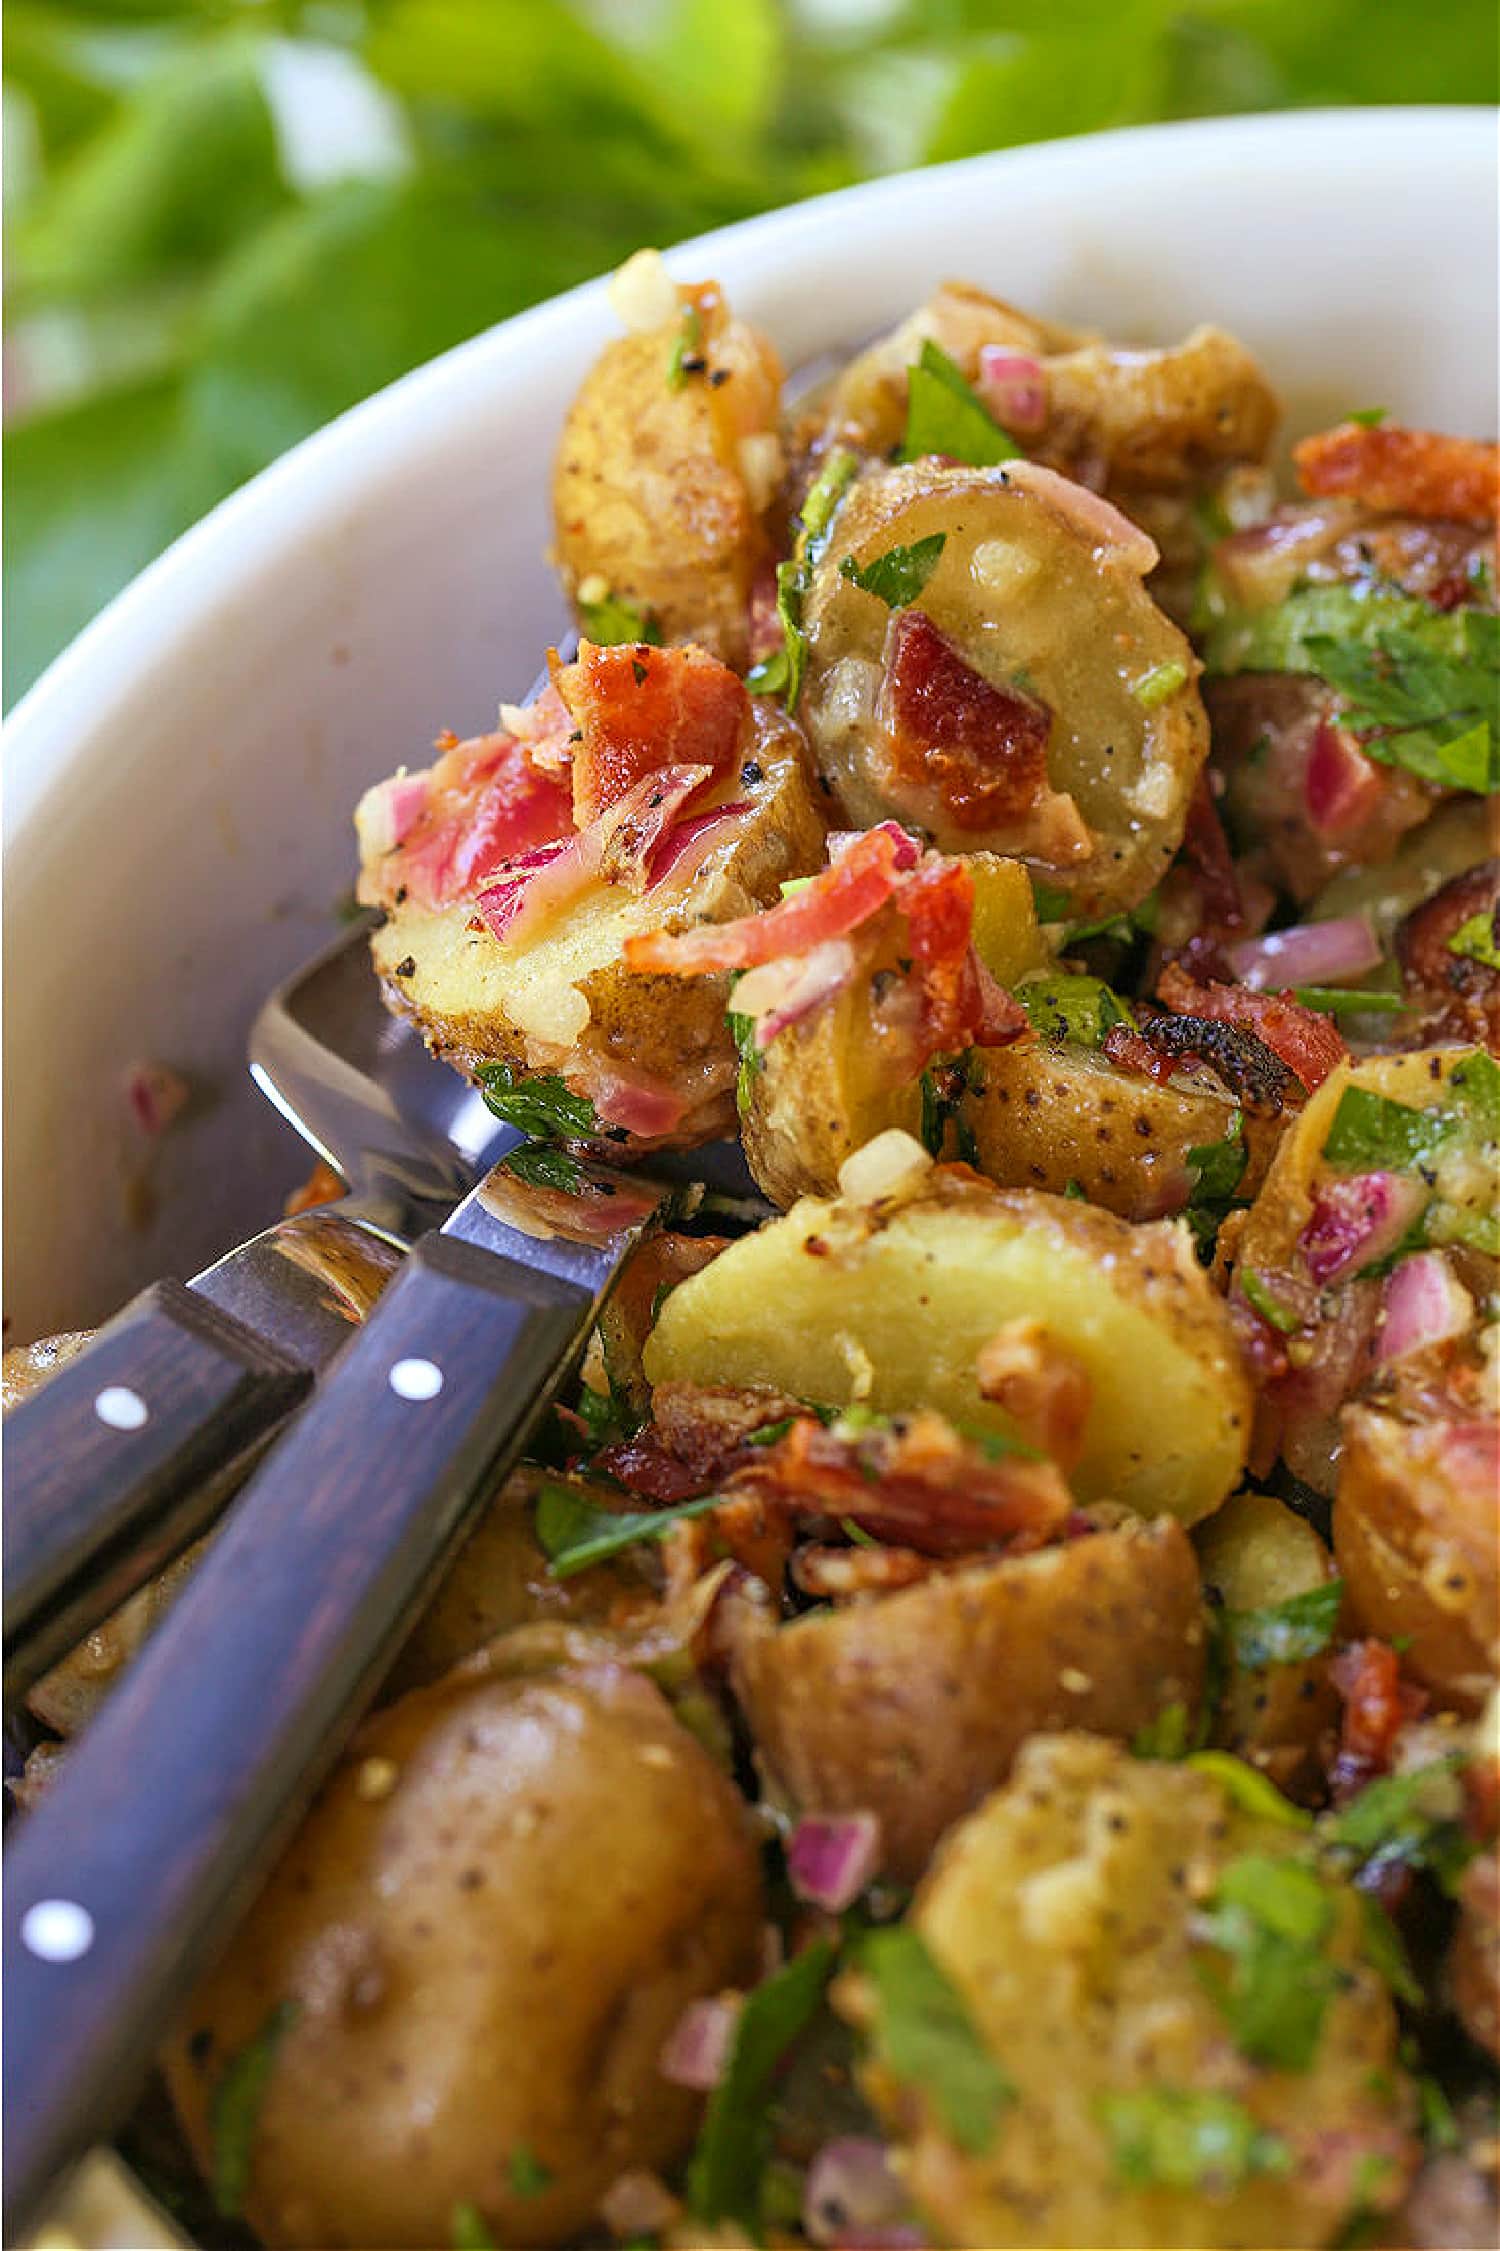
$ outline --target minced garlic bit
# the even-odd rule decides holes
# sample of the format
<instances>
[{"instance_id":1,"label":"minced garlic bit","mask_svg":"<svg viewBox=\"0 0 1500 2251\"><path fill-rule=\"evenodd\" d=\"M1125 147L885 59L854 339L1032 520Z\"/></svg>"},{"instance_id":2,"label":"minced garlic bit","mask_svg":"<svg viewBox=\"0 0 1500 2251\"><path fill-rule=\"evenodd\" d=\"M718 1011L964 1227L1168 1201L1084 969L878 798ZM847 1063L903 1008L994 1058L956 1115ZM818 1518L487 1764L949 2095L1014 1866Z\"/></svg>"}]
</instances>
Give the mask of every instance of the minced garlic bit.
<instances>
[{"instance_id":1,"label":"minced garlic bit","mask_svg":"<svg viewBox=\"0 0 1500 2251\"><path fill-rule=\"evenodd\" d=\"M679 295L659 251L647 247L633 254L613 275L606 291L612 311L629 332L644 333L666 326L678 317Z\"/></svg>"},{"instance_id":2,"label":"minced garlic bit","mask_svg":"<svg viewBox=\"0 0 1500 2251\"><path fill-rule=\"evenodd\" d=\"M603 574L596 571L588 574L578 582L576 590L576 598L580 603L592 605L601 603L608 599L610 592L609 582Z\"/></svg>"},{"instance_id":3,"label":"minced garlic bit","mask_svg":"<svg viewBox=\"0 0 1500 2251\"><path fill-rule=\"evenodd\" d=\"M759 514L768 506L778 487L783 469L783 455L780 439L772 431L748 435L740 441L738 452L740 468L752 508Z\"/></svg>"},{"instance_id":4,"label":"minced garlic bit","mask_svg":"<svg viewBox=\"0 0 1500 2251\"><path fill-rule=\"evenodd\" d=\"M999 594L1014 593L1035 577L1042 567L1040 558L1015 542L995 539L981 542L975 547L970 560L970 574L975 583L990 592Z\"/></svg>"},{"instance_id":5,"label":"minced garlic bit","mask_svg":"<svg viewBox=\"0 0 1500 2251\"><path fill-rule=\"evenodd\" d=\"M379 1756L371 1756L362 1761L357 1771L355 1781L356 1794L365 1802L378 1802L390 1796L395 1789L399 1776L398 1766L392 1760Z\"/></svg>"}]
</instances>

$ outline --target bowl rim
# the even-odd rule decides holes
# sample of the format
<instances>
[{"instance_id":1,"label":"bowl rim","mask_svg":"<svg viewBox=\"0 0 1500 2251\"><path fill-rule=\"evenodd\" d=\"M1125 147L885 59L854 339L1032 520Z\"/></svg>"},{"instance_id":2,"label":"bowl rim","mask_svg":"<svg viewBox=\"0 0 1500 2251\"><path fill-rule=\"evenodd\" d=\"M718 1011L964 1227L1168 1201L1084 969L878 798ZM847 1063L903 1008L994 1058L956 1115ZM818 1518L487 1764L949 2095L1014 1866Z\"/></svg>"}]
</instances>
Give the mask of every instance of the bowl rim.
<instances>
[{"instance_id":1,"label":"bowl rim","mask_svg":"<svg viewBox=\"0 0 1500 2251\"><path fill-rule=\"evenodd\" d=\"M607 272L504 319L404 374L322 425L216 504L121 589L40 674L6 718L4 853L15 849L67 767L69 742L97 728L102 706L131 693L174 642L186 640L287 546L349 502L375 462L419 451L425 427L463 412L472 394L489 388L496 359L546 343L587 309L603 311ZM1478 103L1270 111L1124 127L1015 146L869 180L761 213L671 246L665 254L678 266L740 258L749 245L762 257L795 250L798 236L842 217L861 227L879 226L883 211L915 194L939 200L947 184L983 178L1064 176L1075 195L1127 160L1189 175L1204 164L1316 155L1321 164L1408 161L1440 138L1443 157L1460 164L1496 134L1497 112Z\"/></svg>"}]
</instances>

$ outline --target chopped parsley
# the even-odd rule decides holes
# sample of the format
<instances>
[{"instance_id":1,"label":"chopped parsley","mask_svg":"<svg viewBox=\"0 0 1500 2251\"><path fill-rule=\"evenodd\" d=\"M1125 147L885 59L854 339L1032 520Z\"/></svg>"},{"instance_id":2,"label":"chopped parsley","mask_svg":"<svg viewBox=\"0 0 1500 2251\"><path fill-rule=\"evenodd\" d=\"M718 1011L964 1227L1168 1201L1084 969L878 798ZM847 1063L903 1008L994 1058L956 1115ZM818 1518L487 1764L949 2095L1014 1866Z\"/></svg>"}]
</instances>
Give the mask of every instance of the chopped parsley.
<instances>
[{"instance_id":1,"label":"chopped parsley","mask_svg":"<svg viewBox=\"0 0 1500 2251\"><path fill-rule=\"evenodd\" d=\"M1129 2186L1228 2191L1254 2176L1283 2176L1292 2170L1292 2154L1281 2137L1261 2127L1248 2110L1232 2097L1214 2093L1164 2087L1106 2095L1100 2109L1111 2139L1117 2174Z\"/></svg>"},{"instance_id":2,"label":"chopped parsley","mask_svg":"<svg viewBox=\"0 0 1500 2251\"><path fill-rule=\"evenodd\" d=\"M451 2251L498 2251L498 2247L479 2208L473 2202L460 2202L453 2206L450 2219L450 2239Z\"/></svg>"},{"instance_id":3,"label":"chopped parsley","mask_svg":"<svg viewBox=\"0 0 1500 2251\"><path fill-rule=\"evenodd\" d=\"M298 2015L295 2003L283 2001L272 2009L255 2035L229 2060L215 2089L210 2106L210 2128L213 2154L212 2186L216 2208L224 2218L241 2215L250 2180L253 2146L262 2105L279 2045Z\"/></svg>"},{"instance_id":4,"label":"chopped parsley","mask_svg":"<svg viewBox=\"0 0 1500 2251\"><path fill-rule=\"evenodd\" d=\"M946 545L947 533L941 531L927 535L910 544L892 546L861 566L850 553L842 558L839 565L840 576L896 611L914 604L934 572Z\"/></svg>"},{"instance_id":5,"label":"chopped parsley","mask_svg":"<svg viewBox=\"0 0 1500 2251\"><path fill-rule=\"evenodd\" d=\"M1146 710L1156 709L1188 683L1188 670L1181 662L1173 660L1154 666L1132 684L1131 692L1136 701Z\"/></svg>"},{"instance_id":6,"label":"chopped parsley","mask_svg":"<svg viewBox=\"0 0 1500 2251\"><path fill-rule=\"evenodd\" d=\"M1177 1700L1166 1705L1131 1737L1129 1747L1132 1755L1143 1760L1175 1762L1183 1759L1191 1748L1192 1736L1188 1708L1184 1702Z\"/></svg>"},{"instance_id":7,"label":"chopped parsley","mask_svg":"<svg viewBox=\"0 0 1500 2251\"><path fill-rule=\"evenodd\" d=\"M1415 1108L1361 1087L1351 1086L1344 1091L1323 1148L1324 1161L1340 1172L1413 1168L1448 1134L1449 1122L1440 1110Z\"/></svg>"},{"instance_id":8,"label":"chopped parsley","mask_svg":"<svg viewBox=\"0 0 1500 2251\"><path fill-rule=\"evenodd\" d=\"M683 308L678 332L669 358L667 380L669 389L676 390L682 388L689 374L701 371L702 322L698 306L690 304Z\"/></svg>"},{"instance_id":9,"label":"chopped parsley","mask_svg":"<svg viewBox=\"0 0 1500 2251\"><path fill-rule=\"evenodd\" d=\"M584 636L598 646L633 644L662 645L661 630L654 616L634 609L611 593L596 602L577 601L577 608Z\"/></svg>"},{"instance_id":10,"label":"chopped parsley","mask_svg":"<svg viewBox=\"0 0 1500 2251\"><path fill-rule=\"evenodd\" d=\"M508 2178L513 2192L520 2198L530 2198L541 2194L552 2184L554 2176L551 2170L539 2161L531 2150L524 2144L517 2144L511 2150L507 2165Z\"/></svg>"},{"instance_id":11,"label":"chopped parsley","mask_svg":"<svg viewBox=\"0 0 1500 2251\"><path fill-rule=\"evenodd\" d=\"M486 1107L497 1117L533 1139L550 1140L597 1134L601 1128L592 1104L584 1097L574 1094L561 1077L520 1075L509 1064L498 1062L482 1065L477 1073Z\"/></svg>"},{"instance_id":12,"label":"chopped parsley","mask_svg":"<svg viewBox=\"0 0 1500 2251\"><path fill-rule=\"evenodd\" d=\"M1474 960L1486 966L1500 968L1500 912L1493 908L1485 908L1478 911L1459 926L1447 941L1447 950L1452 954Z\"/></svg>"},{"instance_id":13,"label":"chopped parsley","mask_svg":"<svg viewBox=\"0 0 1500 2251\"><path fill-rule=\"evenodd\" d=\"M1224 1866L1209 1908L1195 1919L1196 1933L1217 1951L1222 1963L1199 1963L1200 1976L1224 2016L1237 2047L1251 2059L1292 2071L1306 2071L1317 2052L1328 2006L1343 1976L1322 1951L1334 1922L1334 1901L1312 1869L1289 1857L1250 1852Z\"/></svg>"},{"instance_id":14,"label":"chopped parsley","mask_svg":"<svg viewBox=\"0 0 1500 2251\"><path fill-rule=\"evenodd\" d=\"M535 1509L535 1535L549 1558L550 1577L567 1579L641 1541L659 1539L677 1522L704 1515L720 1504L720 1496L715 1494L657 1510L642 1512L617 1512L598 1508L567 1486L547 1483L540 1488Z\"/></svg>"},{"instance_id":15,"label":"chopped parsley","mask_svg":"<svg viewBox=\"0 0 1500 2251\"><path fill-rule=\"evenodd\" d=\"M1312 1816L1283 1796L1263 1773L1227 1751L1203 1750L1191 1754L1188 1764L1217 1781L1237 1807L1255 1817L1296 1829L1312 1829Z\"/></svg>"},{"instance_id":16,"label":"chopped parsley","mask_svg":"<svg viewBox=\"0 0 1500 2251\"><path fill-rule=\"evenodd\" d=\"M1400 1867L1429 1871L1451 1892L1476 1850L1464 1827L1465 1802L1459 1776L1465 1758L1457 1752L1410 1772L1377 1777L1337 1812L1321 1818L1318 1838L1335 1862L1349 1869L1363 1889L1371 1887L1384 1872Z\"/></svg>"},{"instance_id":17,"label":"chopped parsley","mask_svg":"<svg viewBox=\"0 0 1500 2251\"><path fill-rule=\"evenodd\" d=\"M1379 406L1350 411L1345 417L1346 421L1367 428L1377 428L1387 420L1389 412L1387 408Z\"/></svg>"},{"instance_id":18,"label":"chopped parsley","mask_svg":"<svg viewBox=\"0 0 1500 2251\"><path fill-rule=\"evenodd\" d=\"M871 1931L858 1956L875 1993L874 2042L883 2064L899 2079L921 2090L939 2113L955 2142L969 2155L983 2154L992 2144L1002 2111L1014 2097L1013 2087L985 2045L965 2001L915 1930L905 1926Z\"/></svg>"},{"instance_id":19,"label":"chopped parsley","mask_svg":"<svg viewBox=\"0 0 1500 2251\"><path fill-rule=\"evenodd\" d=\"M746 1996L738 2015L725 2068L710 2097L702 2129L688 2172L688 2201L698 2218L711 2222L729 2218L755 2231L761 2222L761 2186L771 2135L768 2099L778 2065L818 2012L835 1957L830 1942L818 1941L800 1953Z\"/></svg>"},{"instance_id":20,"label":"chopped parsley","mask_svg":"<svg viewBox=\"0 0 1500 2251\"><path fill-rule=\"evenodd\" d=\"M758 1044L756 1034L757 1018L734 1011L732 1007L726 1012L727 1022L739 1058L736 1088L736 1109L741 1120L747 1116L751 1105L754 1079L765 1069L764 1053Z\"/></svg>"},{"instance_id":21,"label":"chopped parsley","mask_svg":"<svg viewBox=\"0 0 1500 2251\"><path fill-rule=\"evenodd\" d=\"M1259 1316L1281 1334L1293 1334L1303 1325L1297 1312L1278 1299L1262 1276L1254 1268L1242 1268L1238 1276L1243 1296Z\"/></svg>"},{"instance_id":22,"label":"chopped parsley","mask_svg":"<svg viewBox=\"0 0 1500 2251\"><path fill-rule=\"evenodd\" d=\"M1363 1919L1364 1950L1366 1959L1398 1999L1412 2007L1420 2008L1425 2005L1424 1992L1412 1969L1400 1933L1381 1903L1370 1892L1359 1890L1357 1894Z\"/></svg>"},{"instance_id":23,"label":"chopped parsley","mask_svg":"<svg viewBox=\"0 0 1500 2251\"><path fill-rule=\"evenodd\" d=\"M923 341L919 358L908 371L908 403L905 433L895 458L903 463L938 454L969 466L991 466L1022 456L1022 448L994 418L949 355L930 339Z\"/></svg>"},{"instance_id":24,"label":"chopped parsley","mask_svg":"<svg viewBox=\"0 0 1500 2251\"><path fill-rule=\"evenodd\" d=\"M1194 1205L1228 1205L1233 1198L1243 1176L1248 1160L1242 1111L1235 1109L1223 1139L1217 1142L1189 1147L1186 1154L1193 1176L1191 1200Z\"/></svg>"},{"instance_id":25,"label":"chopped parsley","mask_svg":"<svg viewBox=\"0 0 1500 2251\"><path fill-rule=\"evenodd\" d=\"M804 501L794 538L792 556L777 566L777 608L783 631L783 647L754 667L747 676L746 685L753 694L782 693L788 713L796 710L806 669L808 644L803 622L803 608L817 562L824 552L839 503L859 470L859 458L851 449L839 447L829 454Z\"/></svg>"},{"instance_id":26,"label":"chopped parsley","mask_svg":"<svg viewBox=\"0 0 1500 2251\"><path fill-rule=\"evenodd\" d=\"M1133 1028L1134 1020L1123 1002L1102 980L1083 974L1060 973L1028 980L1014 988L1016 997L1039 1036L1054 1044L1071 1043L1098 1050L1110 1029L1121 1024Z\"/></svg>"},{"instance_id":27,"label":"chopped parsley","mask_svg":"<svg viewBox=\"0 0 1500 2251\"><path fill-rule=\"evenodd\" d=\"M532 1142L516 1150L504 1160L503 1169L527 1186L573 1194L581 1190L584 1183L583 1167L562 1148L545 1142Z\"/></svg>"},{"instance_id":28,"label":"chopped parsley","mask_svg":"<svg viewBox=\"0 0 1500 2251\"><path fill-rule=\"evenodd\" d=\"M1294 997L1299 1004L1333 1016L1397 1013L1408 1005L1401 994L1382 990L1364 990L1315 986L1293 987Z\"/></svg>"},{"instance_id":29,"label":"chopped parsley","mask_svg":"<svg viewBox=\"0 0 1500 2251\"><path fill-rule=\"evenodd\" d=\"M1227 1642L1237 1664L1247 1670L1262 1670L1275 1665L1305 1661L1324 1651L1332 1641L1343 1597L1342 1581L1336 1578L1268 1606L1244 1611L1227 1610L1222 1616Z\"/></svg>"}]
</instances>

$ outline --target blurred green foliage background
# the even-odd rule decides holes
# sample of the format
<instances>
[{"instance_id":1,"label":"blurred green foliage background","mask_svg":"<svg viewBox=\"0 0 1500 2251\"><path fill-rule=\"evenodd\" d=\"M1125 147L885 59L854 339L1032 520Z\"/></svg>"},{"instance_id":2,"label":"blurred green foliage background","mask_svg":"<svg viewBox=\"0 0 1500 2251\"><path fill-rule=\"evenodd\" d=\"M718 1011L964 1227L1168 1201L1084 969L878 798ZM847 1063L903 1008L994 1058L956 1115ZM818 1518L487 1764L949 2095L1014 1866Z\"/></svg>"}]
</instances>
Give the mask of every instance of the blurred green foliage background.
<instances>
[{"instance_id":1,"label":"blurred green foliage background","mask_svg":"<svg viewBox=\"0 0 1500 2251\"><path fill-rule=\"evenodd\" d=\"M110 594L205 509L299 438L373 389L498 318L610 266L642 242L662 243L871 174L1027 141L1149 120L1297 105L1491 100L1496 78L1495 0L796 0L66 0L7 0L4 15L6 270L5 696L10 700Z\"/></svg>"}]
</instances>

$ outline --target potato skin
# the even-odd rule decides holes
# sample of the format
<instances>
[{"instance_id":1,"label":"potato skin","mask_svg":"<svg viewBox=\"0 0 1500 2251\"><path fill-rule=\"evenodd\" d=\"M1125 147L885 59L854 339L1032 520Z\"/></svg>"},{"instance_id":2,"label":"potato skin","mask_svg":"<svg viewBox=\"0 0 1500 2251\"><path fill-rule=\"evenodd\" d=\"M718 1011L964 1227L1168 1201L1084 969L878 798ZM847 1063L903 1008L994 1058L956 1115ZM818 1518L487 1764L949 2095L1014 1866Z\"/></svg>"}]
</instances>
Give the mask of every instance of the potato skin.
<instances>
[{"instance_id":1,"label":"potato skin","mask_svg":"<svg viewBox=\"0 0 1500 2251\"><path fill-rule=\"evenodd\" d=\"M805 604L809 662L802 714L815 755L856 826L892 815L925 828L944 852L984 849L1020 858L1068 897L1070 913L1095 915L1133 906L1159 881L1181 839L1188 800L1208 750L1208 727L1196 685L1199 664L1189 644L1122 561L1103 552L1049 500L993 469L949 467L930 461L866 471L840 505ZM1087 856L1052 860L1034 848L1029 815L992 831L959 826L939 791L891 771L886 733L865 704L850 705L848 682L880 675L891 611L841 574L848 556L865 566L882 553L942 533L946 541L917 605L973 669L1000 688L1024 672L1027 689L1053 712L1046 764L1050 787L1071 796L1087 831ZM1133 692L1133 683L1165 665L1174 667L1181 684L1148 710Z\"/></svg>"},{"instance_id":2,"label":"potato skin","mask_svg":"<svg viewBox=\"0 0 1500 2251\"><path fill-rule=\"evenodd\" d=\"M1337 1723L1339 1704L1323 1655L1249 1670L1230 1657L1220 1696L1214 1741L1267 1774L1282 1791L1295 1797L1320 1786L1322 1777L1317 1755L1319 1737ZM1205 1586L1232 1612L1267 1608L1327 1583L1335 1571L1327 1549L1312 1527L1282 1501L1248 1489L1233 1496L1193 1534Z\"/></svg>"},{"instance_id":3,"label":"potato skin","mask_svg":"<svg viewBox=\"0 0 1500 2251\"><path fill-rule=\"evenodd\" d=\"M979 1350L1009 1318L1036 1317L1086 1369L1094 1391L1081 1458L1069 1481L1082 1501L1116 1500L1142 1515L1171 1513L1187 1524L1212 1511L1237 1482L1247 1453L1251 1394L1225 1314L1179 1225L1133 1226L1082 1201L993 1187L963 1167L934 1167L917 1193L894 1208L806 1198L781 1220L736 1243L670 1296L644 1355L647 1380L768 1387L791 1396L892 1412L930 1405L960 1426L1004 1432L1006 1419L979 1392L975 1363Z\"/></svg>"},{"instance_id":4,"label":"potato skin","mask_svg":"<svg viewBox=\"0 0 1500 2251\"><path fill-rule=\"evenodd\" d=\"M681 321L611 342L584 380L565 423L554 468L555 555L567 594L575 602L585 581L600 580L616 598L656 622L666 641L697 641L741 671L748 659L747 612L752 579L771 553L761 519L775 474L754 491L738 449L745 438L769 438L776 428L783 369L770 340L731 313L712 284L680 293L697 307L707 370L672 385L668 378Z\"/></svg>"},{"instance_id":5,"label":"potato skin","mask_svg":"<svg viewBox=\"0 0 1500 2251\"><path fill-rule=\"evenodd\" d=\"M513 1680L481 1660L379 1714L335 1773L221 1963L192 1999L165 2059L169 2087L199 2165L212 2166L211 2103L222 2072L282 2002L296 2010L280 2036L255 2124L247 2218L266 2245L425 2251L449 2241L454 2203L476 2203L497 2240L543 2246L573 2237L622 2170L670 2165L692 2138L699 2100L658 2075L658 2049L688 2001L752 1976L762 1915L758 1861L741 1799L641 1676L608 1666ZM538 2195L519 2196L508 2160L523 2148L554 2176ZM372 1795L368 1760L395 1765L394 1789Z\"/></svg>"},{"instance_id":6,"label":"potato skin","mask_svg":"<svg viewBox=\"0 0 1500 2251\"><path fill-rule=\"evenodd\" d=\"M1014 2089L988 2152L967 2155L950 2137L927 2088L872 2066L868 2090L901 2144L905 2179L940 2241L956 2245L1195 2251L1214 2246L1322 2246L1337 2240L1359 2192L1330 2193L1322 2160L1341 2153L1356 2181L1361 2154L1384 2158L1380 2198L1397 2200L1419 2154L1407 2084L1397 2064L1398 2021L1387 1990L1363 1958L1363 1919L1352 1889L1331 1884L1336 1916L1324 1949L1348 1974L1331 1998L1311 2068L1294 2073L1251 2062L1236 2051L1200 1974L1192 1919L1224 1864L1246 1852L1278 1856L1298 1847L1297 1832L1243 1814L1214 1779L1186 1765L1133 1760L1120 1746L1077 1734L1033 1737L1020 1753L1011 1781L947 1838L910 1911L910 1919L967 2004L977 2030ZM1286 2137L1293 2159L1286 2176L1255 2176L1226 2191L1137 2186L1120 2179L1099 2105L1104 2096L1166 2088L1221 2092L1242 2103L1261 2127ZM857 2022L867 2021L872 2001L862 1979L843 1979L835 2002Z\"/></svg>"},{"instance_id":7,"label":"potato skin","mask_svg":"<svg viewBox=\"0 0 1500 2251\"><path fill-rule=\"evenodd\" d=\"M1191 1544L1173 1519L1133 1520L1030 1555L974 1563L904 1590L747 1632L736 1643L731 1679L763 1763L798 1810L820 1813L872 1810L880 1817L885 1872L901 1882L916 1882L942 1835L1008 1774L1019 1748L1032 1734L1072 1724L1127 1739L1174 1701L1196 1712L1203 1676L1204 1635L1198 1574Z\"/></svg>"},{"instance_id":8,"label":"potato skin","mask_svg":"<svg viewBox=\"0 0 1500 2251\"><path fill-rule=\"evenodd\" d=\"M1343 1445L1333 1517L1334 1550L1351 1611L1362 1632L1407 1643L1402 1662L1443 1704L1468 1715L1479 1712L1492 1686L1500 1653L1500 1561L1495 1540L1495 1424L1419 1421L1360 1404L1346 1410L1341 1421Z\"/></svg>"},{"instance_id":9,"label":"potato skin","mask_svg":"<svg viewBox=\"0 0 1500 2251\"><path fill-rule=\"evenodd\" d=\"M592 1097L604 1072L653 1080L676 1090L689 1106L678 1130L661 1142L687 1145L733 1127L737 1057L725 1019L727 977L682 978L631 973L623 966L622 945L628 935L736 917L777 901L783 879L813 872L823 863L826 823L813 794L800 733L778 708L757 698L747 759L760 768L760 781L732 785L755 809L698 872L685 892L628 893L600 885L522 946L503 946L486 929L472 930L473 904L463 901L434 912L403 903L372 937L372 956L389 1008L415 1022L432 1053L470 1076L485 1062L502 1061L521 1071L562 1074L576 1092Z\"/></svg>"}]
</instances>

